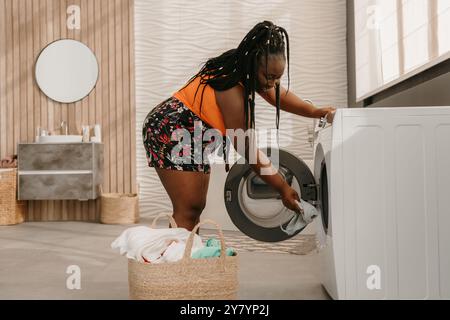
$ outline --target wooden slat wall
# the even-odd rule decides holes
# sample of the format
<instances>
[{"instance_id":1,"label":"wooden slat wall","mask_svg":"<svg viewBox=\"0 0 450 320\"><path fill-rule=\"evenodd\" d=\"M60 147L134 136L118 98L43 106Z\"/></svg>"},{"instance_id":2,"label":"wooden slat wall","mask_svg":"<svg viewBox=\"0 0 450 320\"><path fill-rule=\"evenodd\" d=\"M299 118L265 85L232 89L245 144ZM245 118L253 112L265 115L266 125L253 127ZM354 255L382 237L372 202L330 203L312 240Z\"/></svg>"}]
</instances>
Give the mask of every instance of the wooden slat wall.
<instances>
[{"instance_id":1,"label":"wooden slat wall","mask_svg":"<svg viewBox=\"0 0 450 320\"><path fill-rule=\"evenodd\" d=\"M104 144L104 176L103 191L108 192L136 192L136 169L134 61L134 0L0 0L0 158L17 153L17 142L34 142L35 128L39 126L52 130L59 128L61 121L67 121L70 134L81 134L81 126L98 124L102 125L102 140ZM34 64L41 50L48 44L56 40L66 38L73 39L83 42L94 52L99 63L99 78L96 86L89 96L78 102L70 104L61 104L48 99L39 89L34 80ZM86 202L72 201L29 201L27 221L68 220L99 221L99 200ZM68 30L66 23L68 17L66 10L69 5L78 5L81 9L81 30Z\"/></svg>"}]
</instances>

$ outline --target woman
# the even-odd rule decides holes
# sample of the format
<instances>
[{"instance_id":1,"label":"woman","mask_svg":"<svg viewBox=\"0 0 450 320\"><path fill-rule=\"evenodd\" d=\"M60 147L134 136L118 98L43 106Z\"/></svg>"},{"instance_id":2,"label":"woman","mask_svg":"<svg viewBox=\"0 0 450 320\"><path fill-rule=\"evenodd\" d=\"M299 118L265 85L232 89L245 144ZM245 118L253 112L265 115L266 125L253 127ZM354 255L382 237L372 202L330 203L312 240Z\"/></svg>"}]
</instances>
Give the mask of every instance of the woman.
<instances>
[{"instance_id":1,"label":"woman","mask_svg":"<svg viewBox=\"0 0 450 320\"><path fill-rule=\"evenodd\" d=\"M229 129L254 129L255 92L277 108L276 125L278 130L280 109L301 116L313 118L327 117L327 122L332 122L335 108L331 107L319 109L301 99L287 89L280 87L280 80L285 70L287 52L288 76L289 80L289 43L287 31L269 21L264 21L253 27L236 49L230 50L217 57L208 60L197 74L181 89L170 98L160 104L147 115L143 128L143 139L149 166L154 167L173 204L173 216L179 226L191 230L199 222L201 213L205 207L210 174L210 167L208 163L199 163L198 159L191 161L175 161L174 154L193 159L194 149L190 141L181 148L181 155L176 133L180 128L190 133L199 133L198 124L201 124L201 134L210 129L217 129L224 137ZM273 168L262 152L246 144L245 159L249 159L250 151L254 151L257 155L255 163L250 163L253 170L267 183L280 193L283 204L289 209L299 211L296 201L300 200L297 192L274 169L273 174L261 174L263 169ZM208 143L202 142L202 135L195 134L193 140L205 150ZM231 139L234 146L236 149L236 139Z\"/></svg>"}]
</instances>

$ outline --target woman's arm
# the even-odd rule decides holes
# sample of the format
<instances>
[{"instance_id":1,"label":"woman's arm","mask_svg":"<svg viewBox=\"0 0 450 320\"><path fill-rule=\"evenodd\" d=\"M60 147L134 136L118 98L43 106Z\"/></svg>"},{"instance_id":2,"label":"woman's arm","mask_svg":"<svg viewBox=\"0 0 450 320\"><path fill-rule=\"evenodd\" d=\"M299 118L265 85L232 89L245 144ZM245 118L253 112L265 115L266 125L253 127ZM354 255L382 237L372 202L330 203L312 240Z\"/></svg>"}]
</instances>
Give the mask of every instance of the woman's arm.
<instances>
[{"instance_id":1,"label":"woman's arm","mask_svg":"<svg viewBox=\"0 0 450 320\"><path fill-rule=\"evenodd\" d=\"M303 100L296 95L290 90L286 95L286 89L280 86L280 106L281 110L294 114L310 118L316 118L327 117L328 122L332 122L333 118L333 114L336 109L333 107L318 108L311 104ZM276 105L275 88L271 88L265 92L257 92L268 102L274 106Z\"/></svg>"},{"instance_id":2,"label":"woman's arm","mask_svg":"<svg viewBox=\"0 0 450 320\"><path fill-rule=\"evenodd\" d=\"M300 199L297 193L283 178L273 167L270 161L263 152L251 144L246 143L245 148L246 151L244 155L241 154L249 163L254 172L265 182L271 186L280 193L284 205L289 209L299 211L300 209L295 202L295 200L300 201ZM222 92L216 91L216 100L222 113L224 120L226 129L241 129L245 131L244 105L242 95L242 89L238 86ZM236 135L235 135L232 142L235 149L239 151L238 141ZM254 163L250 163L249 159L255 159ZM256 157L251 158L251 154L256 155ZM250 151L250 147L254 147L254 149Z\"/></svg>"}]
</instances>

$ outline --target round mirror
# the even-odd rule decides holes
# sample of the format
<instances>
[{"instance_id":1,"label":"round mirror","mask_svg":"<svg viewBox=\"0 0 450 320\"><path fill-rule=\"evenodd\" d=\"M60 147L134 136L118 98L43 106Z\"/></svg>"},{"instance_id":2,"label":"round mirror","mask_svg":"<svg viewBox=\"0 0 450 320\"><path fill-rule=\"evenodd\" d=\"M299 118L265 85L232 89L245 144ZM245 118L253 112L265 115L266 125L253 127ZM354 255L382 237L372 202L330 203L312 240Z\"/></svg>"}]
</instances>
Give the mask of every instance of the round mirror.
<instances>
[{"instance_id":1,"label":"round mirror","mask_svg":"<svg viewBox=\"0 0 450 320\"><path fill-rule=\"evenodd\" d=\"M81 42L69 39L55 41L51 43L42 50L37 60L35 67L35 75L37 84L44 94L54 101L65 103L70 103L78 101L87 96L95 86L98 78L98 64L95 56L91 49Z\"/></svg>"}]
</instances>

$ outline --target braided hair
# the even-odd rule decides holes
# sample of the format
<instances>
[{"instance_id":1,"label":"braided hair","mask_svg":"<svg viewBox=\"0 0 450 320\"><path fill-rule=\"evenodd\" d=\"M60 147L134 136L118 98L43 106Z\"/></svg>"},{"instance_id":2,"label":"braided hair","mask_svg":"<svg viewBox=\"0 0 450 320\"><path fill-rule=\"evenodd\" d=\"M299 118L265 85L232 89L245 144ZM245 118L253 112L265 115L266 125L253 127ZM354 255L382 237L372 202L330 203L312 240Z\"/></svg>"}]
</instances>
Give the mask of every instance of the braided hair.
<instances>
[{"instance_id":1,"label":"braided hair","mask_svg":"<svg viewBox=\"0 0 450 320\"><path fill-rule=\"evenodd\" d=\"M207 84L217 91L225 91L235 86L240 82L244 85L244 103L245 125L247 129L255 127L255 92L257 89L257 81L258 63L262 57L265 57L267 74L268 56L282 54L285 58L285 49L287 49L288 77L288 92L290 83L289 68L289 40L288 35L285 29L275 25L269 21L264 21L259 23L252 28L241 42L237 48L229 50L217 57L212 58L207 61L196 75L189 80L185 87L198 77L200 77L200 83L196 91L195 96L198 92L200 87L203 85L201 96L200 111L202 106L204 90ZM280 112L280 85L276 84L276 126L279 130Z\"/></svg>"}]
</instances>

